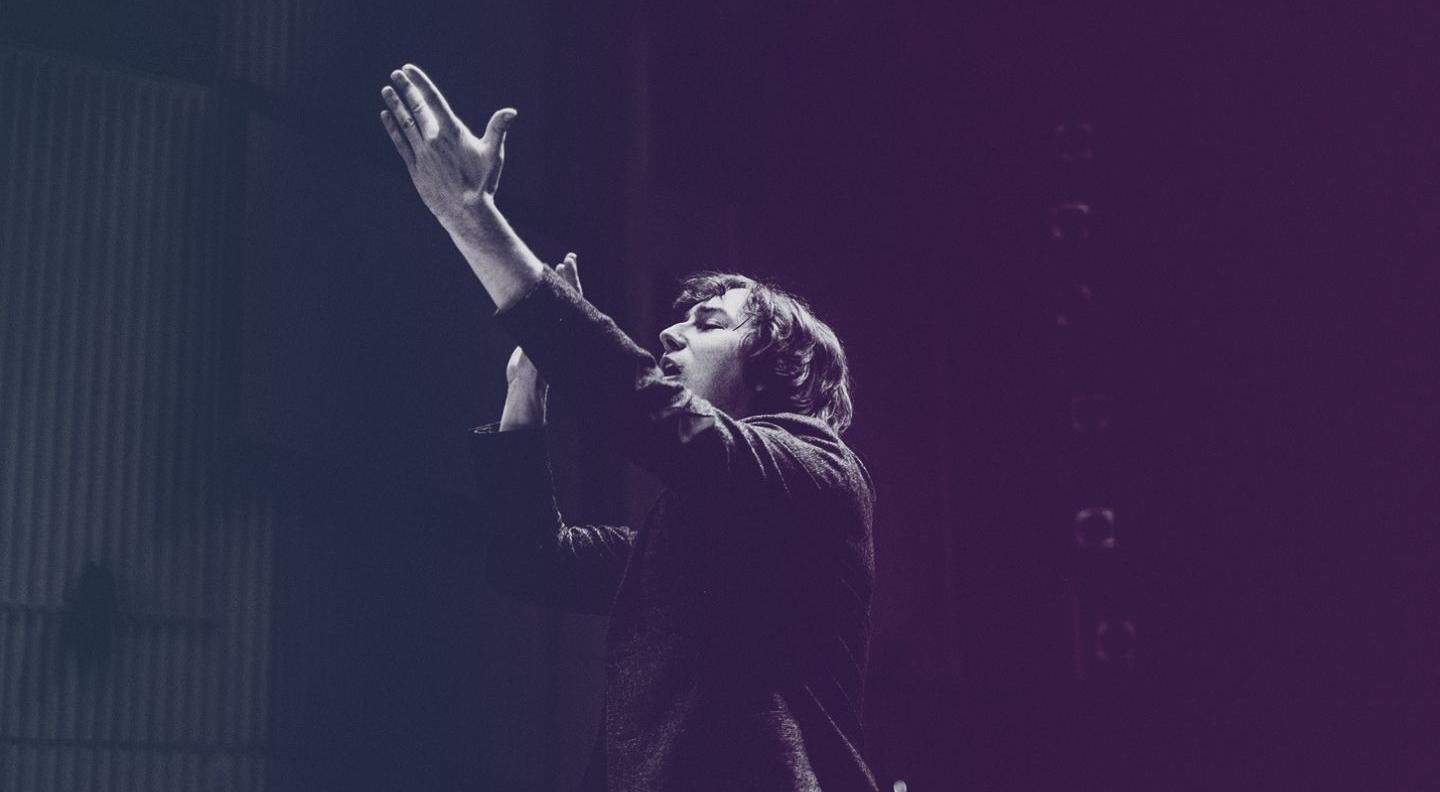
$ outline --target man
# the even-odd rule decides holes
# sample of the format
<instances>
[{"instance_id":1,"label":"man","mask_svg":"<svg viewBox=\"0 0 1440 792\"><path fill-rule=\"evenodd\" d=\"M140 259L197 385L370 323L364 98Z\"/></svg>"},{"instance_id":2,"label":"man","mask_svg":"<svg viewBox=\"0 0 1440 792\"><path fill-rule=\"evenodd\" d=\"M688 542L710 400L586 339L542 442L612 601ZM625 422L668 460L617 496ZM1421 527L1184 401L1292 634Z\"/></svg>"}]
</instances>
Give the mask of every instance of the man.
<instances>
[{"instance_id":1,"label":"man","mask_svg":"<svg viewBox=\"0 0 1440 792\"><path fill-rule=\"evenodd\" d=\"M507 369L509 390L499 432L475 435L480 496L487 509L492 579L506 590L559 607L610 613L604 741L605 776L610 790L746 790L875 790L862 754L861 707L873 572L871 525L873 487L861 462L839 438L851 415L845 359L836 336L795 297L740 276L708 274L691 278L677 303L685 318L660 334L665 353L658 363L582 297L573 255L555 271L543 265L514 233L495 205L506 133L517 113L505 108L493 114L482 136L472 135L421 69L409 65L392 73L381 118L423 201L446 229L495 303L499 322L521 342ZM610 429L625 453L668 487L642 527L566 526L556 511L542 439L545 382L577 394L590 422Z\"/></svg>"}]
</instances>

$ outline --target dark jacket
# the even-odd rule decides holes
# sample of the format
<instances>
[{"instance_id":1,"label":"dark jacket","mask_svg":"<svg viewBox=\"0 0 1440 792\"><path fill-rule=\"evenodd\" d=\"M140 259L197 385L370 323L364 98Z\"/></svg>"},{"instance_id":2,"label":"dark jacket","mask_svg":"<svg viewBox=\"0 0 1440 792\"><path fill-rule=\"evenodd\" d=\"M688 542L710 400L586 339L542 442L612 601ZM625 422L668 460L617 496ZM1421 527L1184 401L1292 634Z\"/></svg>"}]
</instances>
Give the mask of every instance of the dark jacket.
<instances>
[{"instance_id":1,"label":"dark jacket","mask_svg":"<svg viewBox=\"0 0 1440 792\"><path fill-rule=\"evenodd\" d=\"M476 469L489 537L489 573L496 586L523 598L577 611L608 613L605 749L609 790L873 791L875 783L862 757L861 713L873 575L872 530L873 485L861 462L826 423L787 413L734 420L659 373L655 359L550 272L519 302L497 316L554 388L576 393L588 419L611 428L629 456L668 487L640 529L563 524L556 508L541 431L474 434Z\"/></svg>"}]
</instances>

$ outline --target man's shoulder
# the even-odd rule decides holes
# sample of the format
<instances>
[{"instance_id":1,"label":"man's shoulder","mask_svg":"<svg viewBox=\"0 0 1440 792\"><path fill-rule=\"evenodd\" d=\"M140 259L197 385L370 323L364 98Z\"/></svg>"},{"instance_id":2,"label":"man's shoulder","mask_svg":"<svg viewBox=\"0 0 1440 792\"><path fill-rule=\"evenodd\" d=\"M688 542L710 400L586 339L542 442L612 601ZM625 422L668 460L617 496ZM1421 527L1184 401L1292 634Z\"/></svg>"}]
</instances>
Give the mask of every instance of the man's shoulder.
<instances>
[{"instance_id":1,"label":"man's shoulder","mask_svg":"<svg viewBox=\"0 0 1440 792\"><path fill-rule=\"evenodd\" d=\"M820 451L847 456L854 456L849 448L834 429L824 421L816 417L795 413L775 413L749 416L741 420L742 423L793 439L797 443L812 446Z\"/></svg>"},{"instance_id":2,"label":"man's shoulder","mask_svg":"<svg viewBox=\"0 0 1440 792\"><path fill-rule=\"evenodd\" d=\"M750 416L742 419L742 423L768 430L788 437L788 443L797 451L797 460L814 473L825 473L820 477L832 486L838 485L845 489L861 490L868 499L874 499L874 484L868 470L859 457L830 425L821 419L797 413L774 413Z\"/></svg>"},{"instance_id":3,"label":"man's shoulder","mask_svg":"<svg viewBox=\"0 0 1440 792\"><path fill-rule=\"evenodd\" d=\"M769 426L782 429L803 435L813 435L826 436L839 440L838 436L830 425L817 417L789 412L755 414L739 420L744 423L760 426Z\"/></svg>"}]
</instances>

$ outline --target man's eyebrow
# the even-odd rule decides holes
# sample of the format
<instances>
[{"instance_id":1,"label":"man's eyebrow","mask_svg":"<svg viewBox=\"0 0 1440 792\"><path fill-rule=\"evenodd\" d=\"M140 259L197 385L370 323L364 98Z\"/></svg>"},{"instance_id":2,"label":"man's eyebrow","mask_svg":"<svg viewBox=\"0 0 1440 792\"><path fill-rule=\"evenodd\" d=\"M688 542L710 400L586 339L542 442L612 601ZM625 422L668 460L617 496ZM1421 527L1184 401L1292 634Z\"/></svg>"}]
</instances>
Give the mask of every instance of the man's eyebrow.
<instances>
[{"instance_id":1,"label":"man's eyebrow","mask_svg":"<svg viewBox=\"0 0 1440 792\"><path fill-rule=\"evenodd\" d=\"M718 316L733 324L733 318L725 309L718 307L696 304L688 313L694 315L697 319L701 316Z\"/></svg>"}]
</instances>

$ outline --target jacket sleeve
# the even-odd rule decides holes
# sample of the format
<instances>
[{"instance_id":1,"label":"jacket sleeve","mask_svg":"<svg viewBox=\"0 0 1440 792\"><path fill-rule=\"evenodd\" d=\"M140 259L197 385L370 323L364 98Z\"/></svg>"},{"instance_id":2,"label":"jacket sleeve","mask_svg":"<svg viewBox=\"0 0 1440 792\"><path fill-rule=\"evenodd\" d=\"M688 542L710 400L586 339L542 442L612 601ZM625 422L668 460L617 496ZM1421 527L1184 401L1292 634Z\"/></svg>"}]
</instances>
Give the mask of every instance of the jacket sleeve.
<instances>
[{"instance_id":1,"label":"jacket sleeve","mask_svg":"<svg viewBox=\"0 0 1440 792\"><path fill-rule=\"evenodd\" d=\"M680 384L664 379L654 358L549 269L523 298L496 315L499 322L522 346L551 386L568 391L589 420L615 429L627 456L677 491L739 492L762 497L780 496L835 488L870 489L861 466L831 429L818 419L788 413L735 420Z\"/></svg>"},{"instance_id":2,"label":"jacket sleeve","mask_svg":"<svg viewBox=\"0 0 1440 792\"><path fill-rule=\"evenodd\" d=\"M634 534L629 528L594 525L565 525L556 505L544 434L540 428L500 432L492 425L472 430L471 445L480 506L481 528L485 536L485 568L492 586L520 599L566 611L607 614L626 564Z\"/></svg>"}]
</instances>

